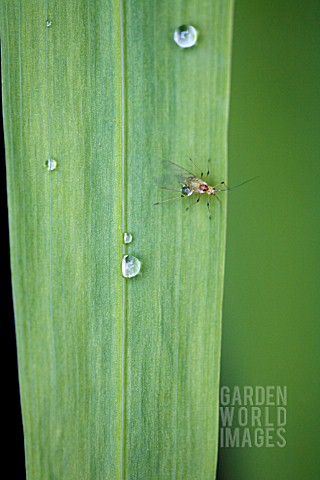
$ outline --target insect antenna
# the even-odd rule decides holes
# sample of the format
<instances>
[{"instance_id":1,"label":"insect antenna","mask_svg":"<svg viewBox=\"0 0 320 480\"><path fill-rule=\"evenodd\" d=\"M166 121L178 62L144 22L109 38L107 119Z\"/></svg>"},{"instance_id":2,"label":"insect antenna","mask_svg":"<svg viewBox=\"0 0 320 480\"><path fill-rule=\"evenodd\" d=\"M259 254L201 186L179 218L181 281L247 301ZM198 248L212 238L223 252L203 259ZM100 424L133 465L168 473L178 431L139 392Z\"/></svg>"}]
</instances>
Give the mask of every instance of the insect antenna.
<instances>
[{"instance_id":1,"label":"insect antenna","mask_svg":"<svg viewBox=\"0 0 320 480\"><path fill-rule=\"evenodd\" d=\"M233 190L242 186L246 184L255 180L261 176L255 176L233 187L227 187L226 185L226 188L221 190L215 190L218 192L223 192ZM225 183L223 182L222 182L220 183Z\"/></svg>"}]
</instances>

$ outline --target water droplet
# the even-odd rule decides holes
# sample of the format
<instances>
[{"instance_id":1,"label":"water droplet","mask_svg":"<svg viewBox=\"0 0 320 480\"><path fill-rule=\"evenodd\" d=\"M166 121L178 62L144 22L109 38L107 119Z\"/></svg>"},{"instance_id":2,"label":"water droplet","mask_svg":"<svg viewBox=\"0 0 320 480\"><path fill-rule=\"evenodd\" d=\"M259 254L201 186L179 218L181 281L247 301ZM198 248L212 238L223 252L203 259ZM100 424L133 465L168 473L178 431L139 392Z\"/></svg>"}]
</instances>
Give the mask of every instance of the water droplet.
<instances>
[{"instance_id":1,"label":"water droplet","mask_svg":"<svg viewBox=\"0 0 320 480\"><path fill-rule=\"evenodd\" d=\"M195 45L197 40L198 35L197 31L193 26L189 25L181 25L175 30L174 35L174 40L180 48L189 48Z\"/></svg>"},{"instance_id":2,"label":"water droplet","mask_svg":"<svg viewBox=\"0 0 320 480\"><path fill-rule=\"evenodd\" d=\"M123 243L127 244L131 243L133 239L132 234L125 232L123 235Z\"/></svg>"},{"instance_id":3,"label":"water droplet","mask_svg":"<svg viewBox=\"0 0 320 480\"><path fill-rule=\"evenodd\" d=\"M189 196L193 194L193 190L192 190L188 187L186 186L182 186L184 187L181 187L180 191L182 196Z\"/></svg>"},{"instance_id":4,"label":"water droplet","mask_svg":"<svg viewBox=\"0 0 320 480\"><path fill-rule=\"evenodd\" d=\"M49 171L55 170L57 168L57 164L56 160L52 159L48 159L46 162L46 166Z\"/></svg>"},{"instance_id":5,"label":"water droplet","mask_svg":"<svg viewBox=\"0 0 320 480\"><path fill-rule=\"evenodd\" d=\"M49 20L46 21L46 26L49 27L52 25L52 22Z\"/></svg>"},{"instance_id":6,"label":"water droplet","mask_svg":"<svg viewBox=\"0 0 320 480\"><path fill-rule=\"evenodd\" d=\"M141 263L139 259L131 255L124 255L122 261L122 273L124 277L129 278L136 276L140 271L141 267Z\"/></svg>"}]
</instances>

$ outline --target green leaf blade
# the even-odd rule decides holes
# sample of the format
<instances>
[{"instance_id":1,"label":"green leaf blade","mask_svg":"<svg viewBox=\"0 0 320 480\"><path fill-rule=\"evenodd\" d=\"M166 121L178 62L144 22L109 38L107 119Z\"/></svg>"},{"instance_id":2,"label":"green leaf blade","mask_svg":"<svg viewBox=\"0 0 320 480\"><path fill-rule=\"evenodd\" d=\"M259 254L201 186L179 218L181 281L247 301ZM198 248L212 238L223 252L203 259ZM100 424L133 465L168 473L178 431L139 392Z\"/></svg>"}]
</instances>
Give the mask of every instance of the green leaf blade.
<instances>
[{"instance_id":1,"label":"green leaf blade","mask_svg":"<svg viewBox=\"0 0 320 480\"><path fill-rule=\"evenodd\" d=\"M28 479L104 478L213 478L216 464L221 317L225 240L226 197L211 202L211 221L204 202L184 211L191 198L154 206L161 197L153 179L163 174L163 160L172 160L188 168L189 155L204 169L211 157L211 183L226 180L226 147L232 2L201 3L201 8L187 2L182 16L180 4L166 2L126 4L116 2L50 1L48 12L38 0L27 3L3 0L1 4L2 22L3 84L13 285ZM200 32L197 46L183 51L173 41L173 30L188 19ZM121 258L124 253L133 254L142 261L142 274L129 280L121 277ZM48 157L57 160L58 168L50 173L44 166ZM133 243L122 246L123 229L133 234ZM52 26L44 26L48 17Z\"/></svg>"}]
</instances>

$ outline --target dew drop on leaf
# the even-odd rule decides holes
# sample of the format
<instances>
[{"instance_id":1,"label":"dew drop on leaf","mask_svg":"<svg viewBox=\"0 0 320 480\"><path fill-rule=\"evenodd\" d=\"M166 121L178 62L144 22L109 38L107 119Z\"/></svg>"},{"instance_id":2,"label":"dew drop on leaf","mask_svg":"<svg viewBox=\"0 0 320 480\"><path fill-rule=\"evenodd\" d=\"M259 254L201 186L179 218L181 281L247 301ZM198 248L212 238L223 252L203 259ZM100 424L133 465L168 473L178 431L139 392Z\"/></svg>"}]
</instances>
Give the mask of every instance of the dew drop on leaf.
<instances>
[{"instance_id":1,"label":"dew drop on leaf","mask_svg":"<svg viewBox=\"0 0 320 480\"><path fill-rule=\"evenodd\" d=\"M49 158L46 162L46 166L49 171L55 170L57 168L57 164L56 160Z\"/></svg>"},{"instance_id":2,"label":"dew drop on leaf","mask_svg":"<svg viewBox=\"0 0 320 480\"><path fill-rule=\"evenodd\" d=\"M189 25L181 25L175 30L174 35L174 40L180 48L189 48L195 45L197 40L197 35L198 37L197 31L193 26Z\"/></svg>"},{"instance_id":3,"label":"dew drop on leaf","mask_svg":"<svg viewBox=\"0 0 320 480\"><path fill-rule=\"evenodd\" d=\"M125 232L123 235L123 243L127 244L131 243L133 239L132 234Z\"/></svg>"},{"instance_id":4,"label":"dew drop on leaf","mask_svg":"<svg viewBox=\"0 0 320 480\"><path fill-rule=\"evenodd\" d=\"M139 259L131 255L124 255L122 259L122 273L124 277L129 278L136 276L140 271L141 267L141 263Z\"/></svg>"}]
</instances>

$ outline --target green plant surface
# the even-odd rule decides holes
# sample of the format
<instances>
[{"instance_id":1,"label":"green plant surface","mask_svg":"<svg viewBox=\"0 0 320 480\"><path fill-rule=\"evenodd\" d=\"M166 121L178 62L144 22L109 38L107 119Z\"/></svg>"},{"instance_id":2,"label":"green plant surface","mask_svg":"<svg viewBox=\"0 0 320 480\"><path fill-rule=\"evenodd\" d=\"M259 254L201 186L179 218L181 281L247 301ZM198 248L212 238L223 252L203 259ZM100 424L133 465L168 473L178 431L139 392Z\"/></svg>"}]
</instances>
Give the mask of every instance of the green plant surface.
<instances>
[{"instance_id":1,"label":"green plant surface","mask_svg":"<svg viewBox=\"0 0 320 480\"><path fill-rule=\"evenodd\" d=\"M218 399L221 319L226 225L226 196L222 193L220 204L212 199L210 221L204 201L186 211L192 200L187 198L154 206L154 202L177 194L158 191L156 179L165 173L162 160L170 160L190 169L189 155L204 169L211 157L211 184L226 179L226 169L232 0L135 2L68 0L29 1L1 0L1 32L4 111L12 271L20 382L28 479L207 479L215 477L218 425ZM197 46L181 50L173 41L174 28L189 22L200 31ZM128 280L121 275L122 255L131 253L142 261L141 274ZM57 161L57 168L49 172L44 163L49 157ZM133 243L121 244L124 230L133 234Z\"/></svg>"}]
</instances>

